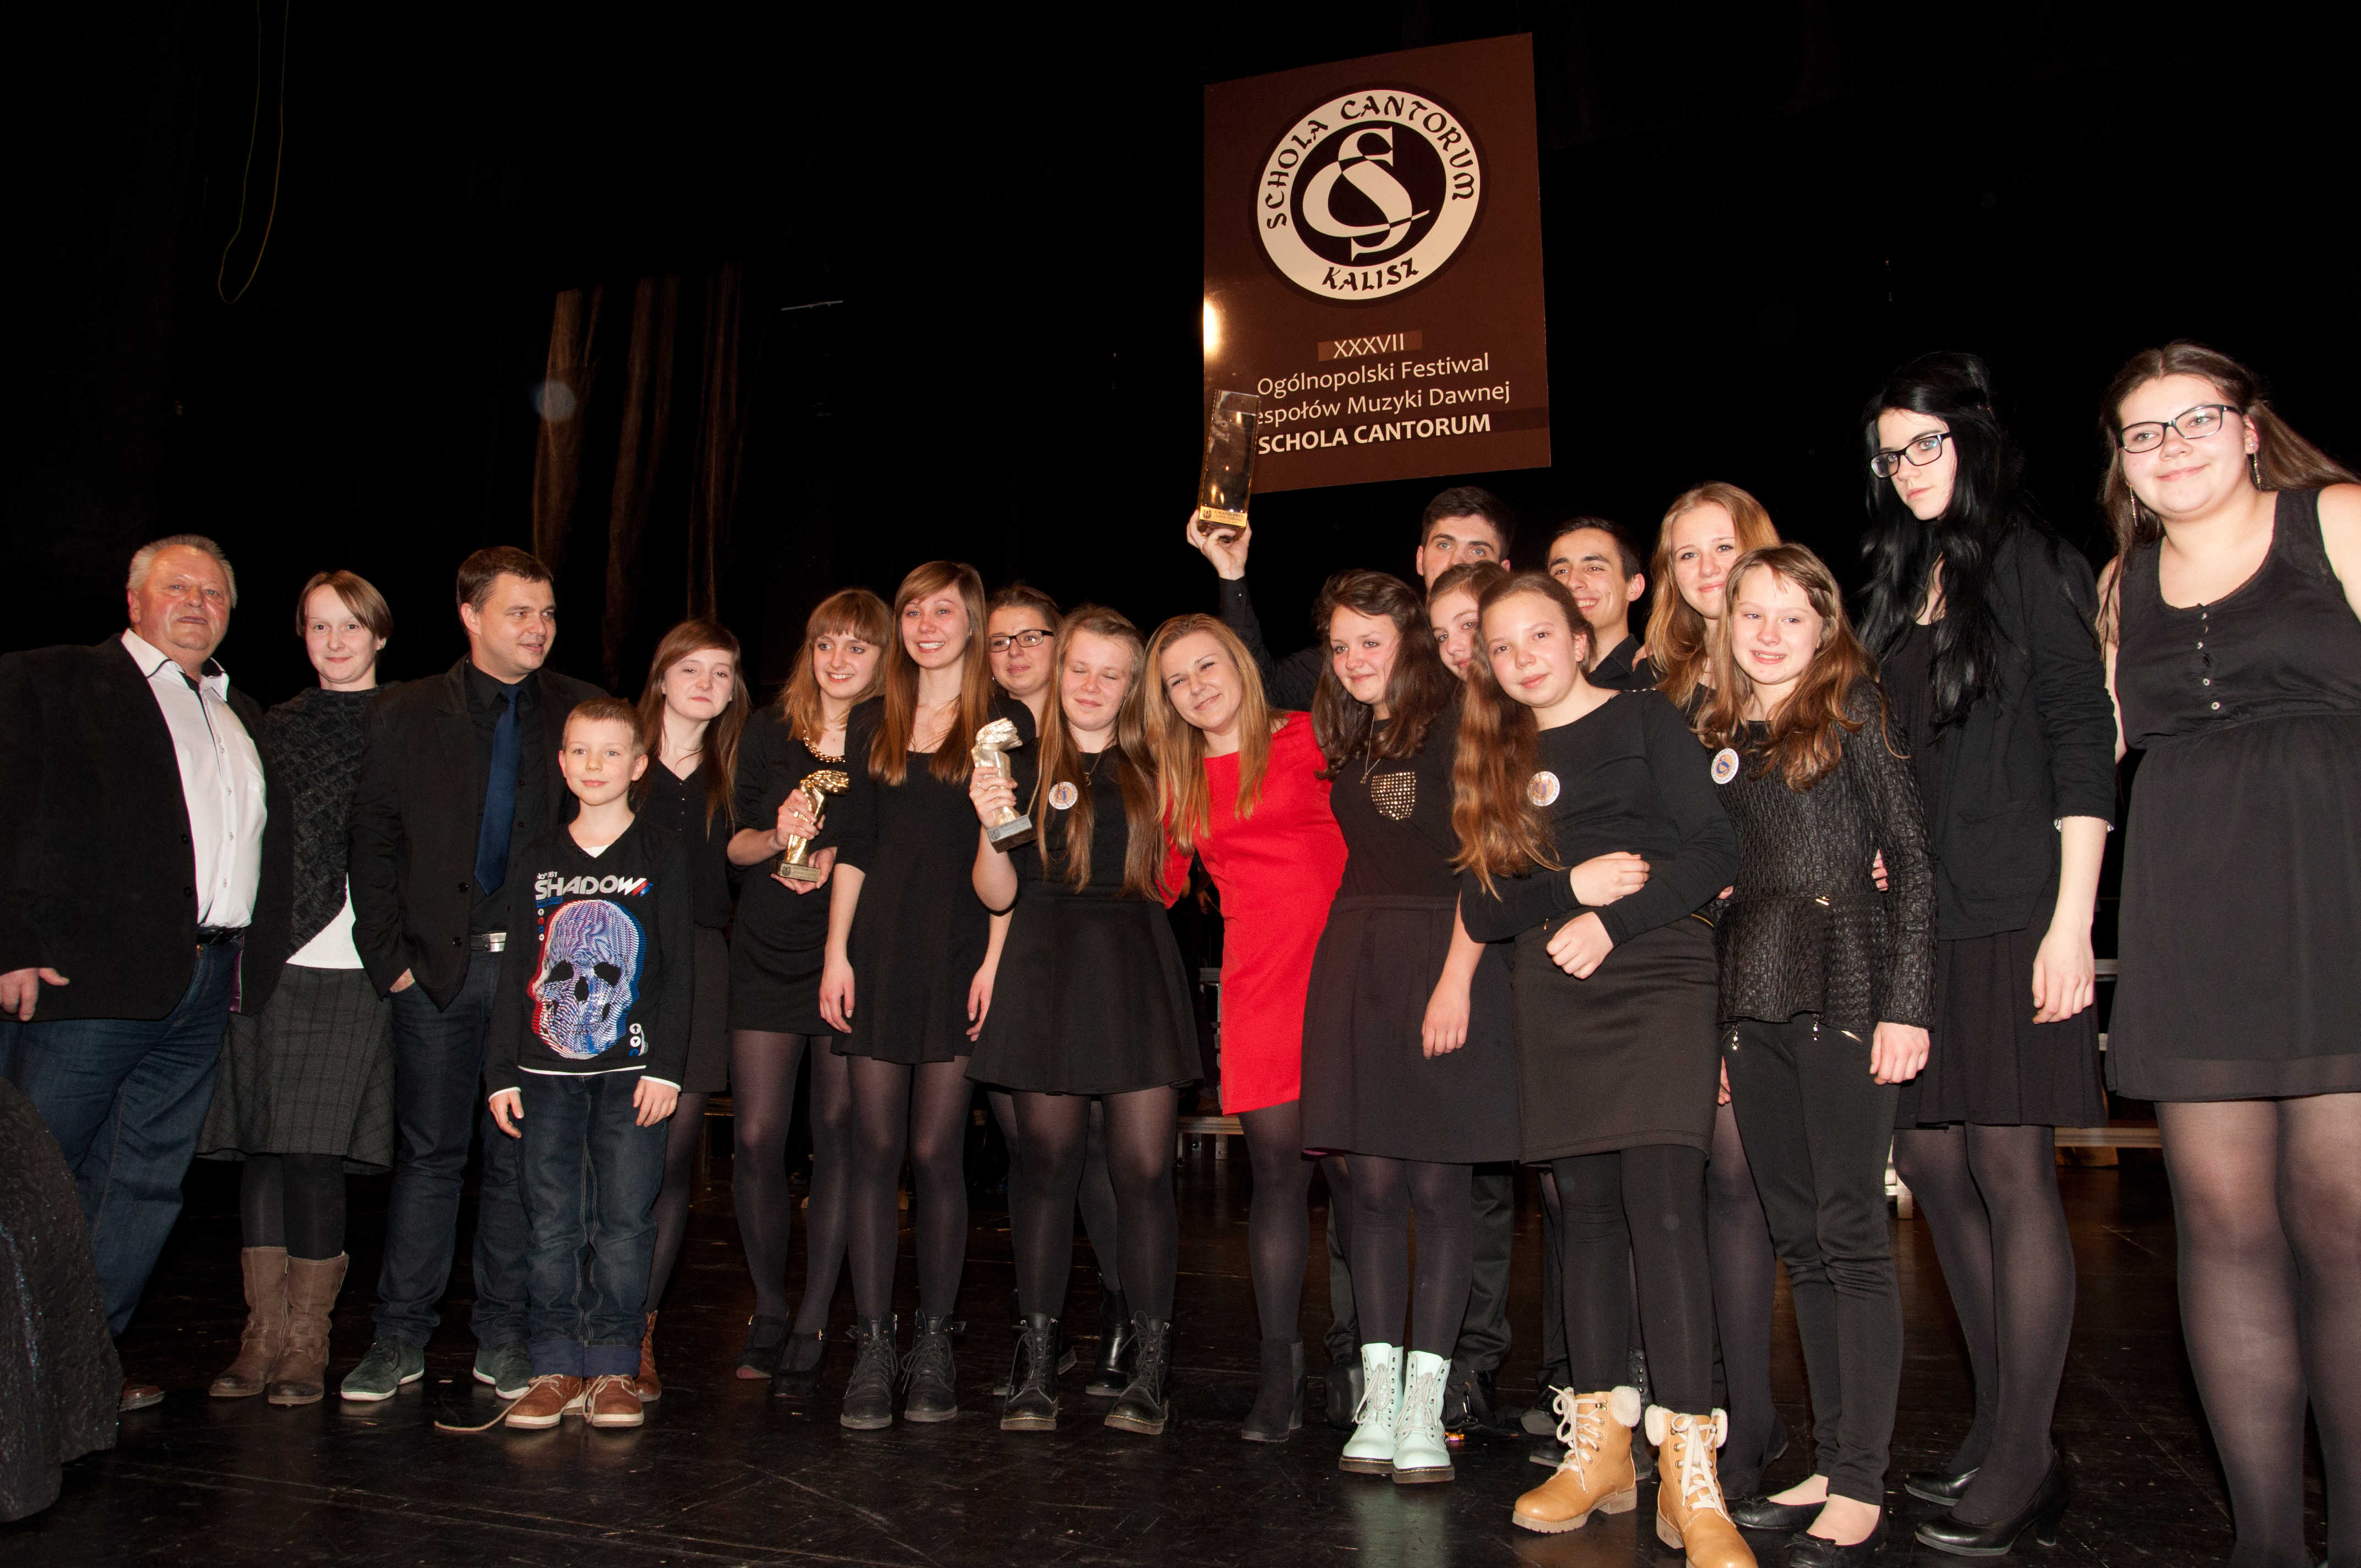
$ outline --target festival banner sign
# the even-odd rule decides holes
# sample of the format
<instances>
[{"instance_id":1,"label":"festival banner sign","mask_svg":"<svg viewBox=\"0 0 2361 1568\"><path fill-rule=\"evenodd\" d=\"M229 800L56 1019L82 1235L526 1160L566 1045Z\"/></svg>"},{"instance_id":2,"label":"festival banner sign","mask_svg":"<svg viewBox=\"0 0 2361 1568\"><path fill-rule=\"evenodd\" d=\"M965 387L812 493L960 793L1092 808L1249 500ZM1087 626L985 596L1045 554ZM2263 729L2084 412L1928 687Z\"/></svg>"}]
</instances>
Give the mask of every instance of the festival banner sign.
<instances>
[{"instance_id":1,"label":"festival banner sign","mask_svg":"<svg viewBox=\"0 0 2361 1568\"><path fill-rule=\"evenodd\" d=\"M1267 492L1389 479L1546 466L1551 462L1536 125L1529 34L1365 58L1213 85L1204 93L1204 390L1208 408L1221 389L1259 396L1253 489Z\"/></svg>"}]
</instances>

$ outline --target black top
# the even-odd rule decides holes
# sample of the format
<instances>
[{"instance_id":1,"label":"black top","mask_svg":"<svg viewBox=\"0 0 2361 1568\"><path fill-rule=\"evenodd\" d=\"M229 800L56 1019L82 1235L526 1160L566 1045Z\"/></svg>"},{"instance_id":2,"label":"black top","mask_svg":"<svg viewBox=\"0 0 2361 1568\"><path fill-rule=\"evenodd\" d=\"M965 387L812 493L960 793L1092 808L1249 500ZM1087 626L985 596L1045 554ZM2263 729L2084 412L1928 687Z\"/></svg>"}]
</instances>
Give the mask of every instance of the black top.
<instances>
[{"instance_id":1,"label":"black top","mask_svg":"<svg viewBox=\"0 0 2361 1568\"><path fill-rule=\"evenodd\" d=\"M779 809L789 793L812 773L824 770L851 771L843 759L820 755L796 736L774 706L752 718L740 740L734 801L738 824L746 828L768 831L775 827ZM773 859L741 869L737 938L754 940L774 952L818 950L826 943L829 894L823 892L798 894L779 883L774 876L776 861ZM821 847L830 842L841 797L829 796L822 811Z\"/></svg>"},{"instance_id":2,"label":"black top","mask_svg":"<svg viewBox=\"0 0 2361 1568\"><path fill-rule=\"evenodd\" d=\"M1651 689L1619 694L1579 720L1542 731L1538 740L1540 771L1556 779L1556 799L1544 807L1560 866L1570 868L1606 852L1636 851L1649 862L1650 881L1639 892L1595 911L1617 944L1705 908L1739 869L1737 838L1710 777L1710 760L1671 702ZM1478 941L1504 940L1561 915L1585 910L1573 894L1566 870L1536 869L1522 875L1494 879L1495 894L1487 894L1472 871L1461 876L1462 920L1470 937Z\"/></svg>"},{"instance_id":3,"label":"black top","mask_svg":"<svg viewBox=\"0 0 2361 1568\"><path fill-rule=\"evenodd\" d=\"M1309 710L1327 658L1318 644L1299 650L1275 662L1265 642L1245 578L1222 580L1218 619L1241 640L1255 661L1264 684L1267 701L1275 709Z\"/></svg>"},{"instance_id":4,"label":"black top","mask_svg":"<svg viewBox=\"0 0 2361 1568\"><path fill-rule=\"evenodd\" d=\"M871 697L858 706L848 718L846 736L848 792L833 799L815 846L837 846L840 861L868 872L877 863L882 847L888 843L913 850L949 849L973 855L980 826L964 778L948 784L933 774L934 753L908 752L903 784L891 785L872 776L867 764L871 745L883 718L883 697ZM1021 701L996 694L992 717L1010 718L1026 744L1017 754L1031 747L1036 732L1030 710ZM972 748L973 735L947 737L943 746L964 754Z\"/></svg>"},{"instance_id":5,"label":"black top","mask_svg":"<svg viewBox=\"0 0 2361 1568\"><path fill-rule=\"evenodd\" d=\"M1349 851L1337 896L1399 896L1455 898L1460 887L1449 863L1459 845L1452 823L1454 763L1461 710L1455 704L1431 723L1422 751L1405 759L1349 759L1333 780L1329 802Z\"/></svg>"},{"instance_id":6,"label":"black top","mask_svg":"<svg viewBox=\"0 0 2361 1568\"><path fill-rule=\"evenodd\" d=\"M269 711L262 728L272 766L285 775L292 799L293 826L292 905L288 951L298 950L334 921L345 904L351 807L366 746L368 712L391 687L343 693L314 685Z\"/></svg>"},{"instance_id":7,"label":"black top","mask_svg":"<svg viewBox=\"0 0 2361 1568\"><path fill-rule=\"evenodd\" d=\"M2271 542L2263 564L2247 581L2214 603L2182 609L2167 604L2160 590L2160 547L2152 544L2135 552L2124 574L2116 685L2127 744L2141 749L2261 720L2306 715L2361 713L2361 625L2324 550L2318 517L2318 490L2279 492Z\"/></svg>"},{"instance_id":8,"label":"black top","mask_svg":"<svg viewBox=\"0 0 2361 1568\"><path fill-rule=\"evenodd\" d=\"M637 817L622 835L593 857L561 826L512 855L504 928L512 934L502 960L484 1077L491 1092L517 1087L519 1073L582 1074L642 1070L677 1087L686 1069L692 1003L693 922L686 859L670 832Z\"/></svg>"},{"instance_id":9,"label":"black top","mask_svg":"<svg viewBox=\"0 0 2361 1568\"><path fill-rule=\"evenodd\" d=\"M1851 694L1847 711L1862 728L1843 739L1839 765L1808 791L1798 794L1758 753L1763 726L1753 726L1741 764L1719 795L1739 836L1739 866L1734 894L1718 926L1722 1017L1779 1022L1809 1012L1849 1025L1888 1022L1923 1026L1931 1025L1935 916L1932 870L1910 768L1885 734L1882 699L1873 683L1863 682ZM1872 863L1883 852L1890 891L1881 895L1872 878Z\"/></svg>"},{"instance_id":10,"label":"black top","mask_svg":"<svg viewBox=\"0 0 2361 1568\"><path fill-rule=\"evenodd\" d=\"M1106 897L1137 896L1126 891L1123 877L1131 837L1118 775L1119 747L1114 746L1083 757L1085 781L1093 804L1090 874L1082 889L1074 888L1065 860L1066 831L1071 809L1060 809L1049 792L1037 792L1038 751L1029 746L1011 754L1016 797L1038 828L1036 839L1012 851L1010 858L1019 878L1019 897L1051 895ZM1161 872L1164 856L1159 852L1156 865ZM970 804L971 828L975 819Z\"/></svg>"},{"instance_id":11,"label":"black top","mask_svg":"<svg viewBox=\"0 0 2361 1568\"><path fill-rule=\"evenodd\" d=\"M731 812L727 802L707 817L707 774L702 764L683 780L651 754L637 810L639 817L666 830L683 845L691 882L694 921L697 926L717 930L728 927L732 916L732 871L727 857L728 844L734 832Z\"/></svg>"},{"instance_id":12,"label":"black top","mask_svg":"<svg viewBox=\"0 0 2361 1568\"><path fill-rule=\"evenodd\" d=\"M513 850L540 838L550 817L546 792L527 788L527 782L541 776L559 777L555 760L556 753L539 683L530 678L516 684L520 740L519 782L510 841ZM479 827L489 774L496 729L506 703L500 693L509 688L469 662L464 663L466 692L477 747L474 791ZM477 933L501 929L508 907L504 888L478 888L470 913L470 930Z\"/></svg>"},{"instance_id":13,"label":"black top","mask_svg":"<svg viewBox=\"0 0 2361 1568\"><path fill-rule=\"evenodd\" d=\"M1591 685L1604 689L1624 691L1653 687L1661 678L1653 660L1640 657L1641 641L1637 636L1628 634L1585 676Z\"/></svg>"}]
</instances>

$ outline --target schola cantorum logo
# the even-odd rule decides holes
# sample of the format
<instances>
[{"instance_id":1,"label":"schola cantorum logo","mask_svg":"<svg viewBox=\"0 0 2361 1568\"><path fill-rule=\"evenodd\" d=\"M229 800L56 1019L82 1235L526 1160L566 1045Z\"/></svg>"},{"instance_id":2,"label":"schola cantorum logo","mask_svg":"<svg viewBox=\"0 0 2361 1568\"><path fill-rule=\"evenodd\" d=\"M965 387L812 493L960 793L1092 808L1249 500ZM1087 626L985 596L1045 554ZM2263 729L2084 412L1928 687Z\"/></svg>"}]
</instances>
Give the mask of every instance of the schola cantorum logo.
<instances>
[{"instance_id":1,"label":"schola cantorum logo","mask_svg":"<svg viewBox=\"0 0 2361 1568\"><path fill-rule=\"evenodd\" d=\"M1443 270L1471 232L1483 202L1481 154L1463 120L1430 95L1390 88L1364 88L1339 95L1311 110L1276 141L1263 165L1257 192L1257 225L1265 250L1280 273L1300 289L1319 298L1341 302L1378 300L1417 286Z\"/></svg>"}]
</instances>

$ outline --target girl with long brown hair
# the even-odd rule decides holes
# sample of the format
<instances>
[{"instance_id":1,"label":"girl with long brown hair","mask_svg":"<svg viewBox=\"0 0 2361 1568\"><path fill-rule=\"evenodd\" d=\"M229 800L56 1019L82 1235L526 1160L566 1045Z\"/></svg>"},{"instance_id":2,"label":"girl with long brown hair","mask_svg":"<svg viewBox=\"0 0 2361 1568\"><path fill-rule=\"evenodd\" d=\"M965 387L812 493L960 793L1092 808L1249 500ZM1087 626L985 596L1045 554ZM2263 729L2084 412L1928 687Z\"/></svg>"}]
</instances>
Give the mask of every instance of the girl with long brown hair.
<instances>
[{"instance_id":1,"label":"girl with long brown hair","mask_svg":"<svg viewBox=\"0 0 2361 1568\"><path fill-rule=\"evenodd\" d=\"M843 1260L850 1179L851 1096L848 1058L835 1053L819 1003L836 850L825 848L811 858L822 874L818 882L792 881L777 872L790 833L789 804L801 804L797 785L816 773L846 770L846 730L852 709L873 691L892 628L891 612L874 593L855 587L832 594L814 609L781 696L753 718L740 742L735 793L738 827L730 857L744 874L732 939L729 1013L733 1140L732 1196L756 1299L737 1376L770 1378L773 1397L807 1401L818 1396L828 1321ZM799 1071L808 1057L812 1169L806 1213L807 1267L803 1297L789 1331L786 1274L796 1201L789 1190L785 1157Z\"/></svg>"},{"instance_id":2,"label":"girl with long brown hair","mask_svg":"<svg viewBox=\"0 0 2361 1568\"><path fill-rule=\"evenodd\" d=\"M2102 417L2110 457L2101 495L2119 547L2100 585L2110 678L2120 714L2118 749L2141 748L2125 850L2118 988L2106 1065L2117 1092L2156 1102L2180 1241L2179 1290L2190 1359L2225 1474L2236 1536L2234 1564L2306 1564L2304 1430L2308 1402L2321 1442L2330 1563L2355 1562L2361 1529L2361 1054L2352 1031L2361 995L2352 955L2361 944L2361 484L2272 410L2254 372L2202 345L2181 342L2135 356L2106 390Z\"/></svg>"},{"instance_id":3,"label":"girl with long brown hair","mask_svg":"<svg viewBox=\"0 0 2361 1568\"><path fill-rule=\"evenodd\" d=\"M686 1226L695 1155L708 1098L728 1087L730 954L725 934L731 922L733 899L728 851L735 825L731 795L738 748L752 707L740 668L740 643L727 629L709 620L693 619L670 629L655 651L636 712L651 761L639 786L638 817L669 832L680 842L689 867L694 923L689 1051L674 1118L668 1127L662 1185L653 1209L654 1238L638 1388L643 1402L661 1397L653 1348L653 1326Z\"/></svg>"},{"instance_id":4,"label":"girl with long brown hair","mask_svg":"<svg viewBox=\"0 0 2361 1568\"><path fill-rule=\"evenodd\" d=\"M1550 1480L1517 1500L1519 1526L1554 1534L1637 1506L1631 1430L1643 1420L1659 1451L1658 1535L1702 1566L1752 1563L1722 1503L1714 1453L1727 1420L1712 1405L1710 1287L1704 1236L1703 1179L1717 1098L1717 989L1711 926L1701 914L1736 872L1735 835L1715 795L1708 761L1676 708L1652 688L1609 691L1587 679L1589 632L1569 590L1543 572L1523 572L1487 590L1481 607L1484 657L1471 666L1455 773L1454 825L1460 843L1461 918L1472 938L1517 942L1513 989L1522 1159L1552 1163L1564 1212L1564 1299L1571 1383L1554 1399L1565 1456ZM1647 1407L1627 1379L1634 1275L1655 1404Z\"/></svg>"},{"instance_id":5,"label":"girl with long brown hair","mask_svg":"<svg viewBox=\"0 0 2361 1568\"><path fill-rule=\"evenodd\" d=\"M1717 925L1725 1071L1773 1239L1787 1267L1816 1420L1816 1474L1772 1497L1741 1497L1730 1511L1746 1528L1796 1531L1785 1559L1795 1568L1863 1563L1885 1539L1884 1475L1903 1359L1903 1315L1887 1228L1883 1176L1899 1086L1925 1063L1931 1016L1935 916L1932 872L1909 763L1891 741L1872 662L1847 624L1838 587L1822 561L1800 544L1748 551L1727 574L1725 611L1713 625L1710 687L1697 721L1740 841L1733 896ZM1891 891L1881 892L1873 869L1882 851Z\"/></svg>"},{"instance_id":6,"label":"girl with long brown hair","mask_svg":"<svg viewBox=\"0 0 2361 1568\"><path fill-rule=\"evenodd\" d=\"M1007 916L988 915L971 886L976 828L967 791L972 745L985 724L1006 718L1027 746L1035 739L1031 711L994 688L987 652L985 592L973 567L939 560L913 569L895 595L896 634L889 641L879 694L856 709L847 726L849 788L829 817L829 840L839 848L819 1009L850 1062L855 1135L848 1243L857 1306L856 1362L839 1419L848 1429L876 1430L890 1425L896 1359L892 1299L897 1249L899 1173L906 1148L916 1177L919 1318L910 1354L904 1417L919 1422L949 1421L958 1414L950 1331L967 1242L968 1205L961 1155L971 1091L966 1059L992 1003L992 966L1005 935Z\"/></svg>"},{"instance_id":7,"label":"girl with long brown hair","mask_svg":"<svg viewBox=\"0 0 2361 1568\"><path fill-rule=\"evenodd\" d=\"M976 894L991 911L1014 911L992 985L996 1001L968 1066L972 1079L1012 1091L1022 1156L1011 1211L1023 1328L1000 1420L1003 1430L1048 1431L1056 1427L1059 1331L1072 1260L1072 1216L1095 1110L1101 1112L1131 1306L1128 1379L1105 1425L1150 1435L1165 1430L1178 1224L1170 1177L1179 1086L1198 1077L1192 991L1164 910L1186 883L1167 881L1170 852L1143 729L1146 652L1137 630L1116 611L1086 605L1064 618L1049 661L1056 682L1038 747L1016 753L1014 781L979 770L969 787L978 818L988 825L1004 807L1022 810L1037 824L1037 839L1009 853L979 834L972 874Z\"/></svg>"},{"instance_id":8,"label":"girl with long brown hair","mask_svg":"<svg viewBox=\"0 0 2361 1568\"><path fill-rule=\"evenodd\" d=\"M1305 1002L1313 951L1341 876L1346 850L1328 803L1330 787L1308 715L1271 712L1252 657L1235 635L1212 617L1192 614L1166 621L1149 641L1149 674L1162 687L1147 704L1145 729L1156 762L1160 812L1176 850L1165 884L1180 881L1191 853L1202 859L1221 896L1224 923L1222 1104L1240 1119L1255 1172L1247 1245L1261 1332L1258 1392L1241 1430L1247 1441L1282 1442L1301 1425L1305 1374L1298 1318L1309 1245L1309 1189L1315 1162L1306 1157L1300 1097ZM1323 1161L1333 1204L1350 1202L1345 1161Z\"/></svg>"}]
</instances>

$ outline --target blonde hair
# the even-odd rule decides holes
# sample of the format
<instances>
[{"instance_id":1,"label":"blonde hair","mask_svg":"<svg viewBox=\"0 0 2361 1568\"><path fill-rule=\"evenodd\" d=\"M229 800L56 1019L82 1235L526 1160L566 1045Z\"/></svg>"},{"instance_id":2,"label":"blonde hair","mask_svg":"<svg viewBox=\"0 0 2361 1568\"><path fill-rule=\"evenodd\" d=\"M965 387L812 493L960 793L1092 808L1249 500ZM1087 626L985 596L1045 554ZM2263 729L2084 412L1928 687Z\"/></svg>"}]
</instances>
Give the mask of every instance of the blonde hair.
<instances>
[{"instance_id":1,"label":"blonde hair","mask_svg":"<svg viewBox=\"0 0 2361 1568\"><path fill-rule=\"evenodd\" d=\"M1125 891L1144 897L1164 899L1165 843L1157 779L1144 733L1147 659L1144 642L1136 626L1116 610L1085 604L1065 616L1058 628L1052 665L1061 687L1065 661L1078 635L1092 635L1127 646L1130 655L1129 679L1118 711L1115 733L1115 762L1128 830L1124 882ZM1030 813L1042 828L1045 873L1053 877L1060 863L1074 890L1085 889L1091 879L1095 806L1086 761L1068 729L1060 691L1053 690L1041 729L1039 774ZM1062 782L1075 790L1073 805L1044 820L1039 805ZM1060 828L1054 863L1048 832L1053 821Z\"/></svg>"},{"instance_id":2,"label":"blonde hair","mask_svg":"<svg viewBox=\"0 0 2361 1568\"><path fill-rule=\"evenodd\" d=\"M1211 829L1211 801L1204 766L1207 754L1203 732L1180 716L1168 692L1161 691L1160 665L1163 653L1181 639L1202 632L1213 638L1235 666L1242 690L1237 716L1239 770L1235 815L1242 820L1252 815L1268 763L1272 733L1271 713L1255 660L1235 633L1213 617L1193 613L1167 620L1149 641L1145 678L1156 678L1162 700L1147 702L1144 728L1157 770L1161 817L1177 848L1192 852L1198 837Z\"/></svg>"},{"instance_id":3,"label":"blonde hair","mask_svg":"<svg viewBox=\"0 0 2361 1568\"><path fill-rule=\"evenodd\" d=\"M1731 517L1737 547L1743 554L1779 544L1780 537L1766 509L1748 491L1726 482L1711 481L1693 487L1675 499L1664 515L1651 565L1651 578L1657 589L1643 637L1650 656L1664 674L1658 688L1678 707L1686 707L1708 663L1710 629L1705 620L1680 593L1672 568L1674 530L1680 518L1708 504L1720 507Z\"/></svg>"}]
</instances>

